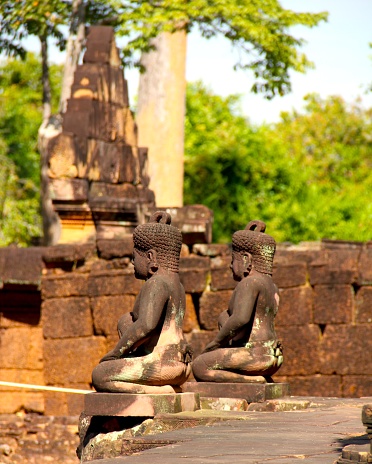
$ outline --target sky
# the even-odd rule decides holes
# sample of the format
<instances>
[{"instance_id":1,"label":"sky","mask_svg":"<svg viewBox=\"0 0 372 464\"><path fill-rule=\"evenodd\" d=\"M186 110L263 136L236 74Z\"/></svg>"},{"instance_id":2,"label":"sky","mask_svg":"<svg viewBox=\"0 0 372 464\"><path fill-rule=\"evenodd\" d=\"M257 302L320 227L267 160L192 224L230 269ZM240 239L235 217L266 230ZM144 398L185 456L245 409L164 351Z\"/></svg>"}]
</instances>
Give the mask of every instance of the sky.
<instances>
[{"instance_id":1,"label":"sky","mask_svg":"<svg viewBox=\"0 0 372 464\"><path fill-rule=\"evenodd\" d=\"M234 71L233 66L238 60L236 54L227 40L223 38L203 39L195 29L188 37L186 76L188 81L202 80L211 91L219 95L241 94L241 111L252 123L259 124L265 122L269 123L279 121L281 111L301 110L304 104L303 98L306 94L315 92L324 97L331 95L340 95L348 102L352 103L356 98L360 98L364 107L372 107L372 93L366 94L365 89L372 81L372 49L368 47L372 39L371 19L372 15L372 0L282 0L282 6L297 11L329 11L329 20L312 29L301 27L292 28L292 32L296 37L305 39L307 43L301 49L315 65L315 69L309 70L304 74L291 72L292 91L289 95L268 101L261 95L251 94L250 89L253 83L253 77L249 71ZM124 70L128 83L131 104L133 104L138 90L138 72L134 70ZM38 43L30 41L30 47L38 51ZM53 56L60 62L64 59L53 52Z\"/></svg>"}]
</instances>

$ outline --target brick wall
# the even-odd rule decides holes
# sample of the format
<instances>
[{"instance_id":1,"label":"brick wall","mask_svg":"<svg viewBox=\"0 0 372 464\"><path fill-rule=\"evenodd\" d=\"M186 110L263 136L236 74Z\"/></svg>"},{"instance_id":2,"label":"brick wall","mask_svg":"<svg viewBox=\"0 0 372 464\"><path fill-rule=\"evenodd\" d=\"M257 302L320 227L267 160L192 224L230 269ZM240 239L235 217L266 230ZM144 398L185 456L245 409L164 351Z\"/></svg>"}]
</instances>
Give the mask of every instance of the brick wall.
<instances>
[{"instance_id":1,"label":"brick wall","mask_svg":"<svg viewBox=\"0 0 372 464\"><path fill-rule=\"evenodd\" d=\"M280 288L280 306L276 322L278 337L283 341L285 361L274 380L290 382L293 395L332 396L372 396L372 361L368 351L372 332L372 243L325 242L295 246L279 246L276 254L273 279ZM27 321L13 315L12 322L6 322L3 309L1 336L0 381L13 378L22 379L34 374L32 382L65 387L90 388L91 371L98 361L117 342L116 323L122 314L131 310L142 283L134 278L130 260L132 245L130 236L127 240L100 240L95 244L82 246L60 245L43 250L44 265L41 287L42 302L40 320L36 310L30 311ZM218 316L227 306L235 285L229 268L231 257L230 248L224 245L195 245L189 248L183 245L180 267L180 276L186 290L187 302L184 330L197 355L216 333ZM82 396L47 392L40 401L39 409L44 405L45 414L76 414L82 409ZM3 378L5 368L7 379ZM5 407L1 401L0 410Z\"/></svg>"}]
</instances>

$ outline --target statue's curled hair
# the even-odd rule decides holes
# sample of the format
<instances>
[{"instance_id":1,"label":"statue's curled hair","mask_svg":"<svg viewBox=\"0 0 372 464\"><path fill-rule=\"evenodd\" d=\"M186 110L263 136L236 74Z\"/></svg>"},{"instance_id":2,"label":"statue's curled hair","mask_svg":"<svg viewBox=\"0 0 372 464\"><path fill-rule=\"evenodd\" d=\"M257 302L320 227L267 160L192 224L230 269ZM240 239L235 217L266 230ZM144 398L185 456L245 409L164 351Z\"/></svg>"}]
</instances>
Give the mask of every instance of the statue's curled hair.
<instances>
[{"instance_id":1,"label":"statue's curled hair","mask_svg":"<svg viewBox=\"0 0 372 464\"><path fill-rule=\"evenodd\" d=\"M158 263L163 267L174 272L179 272L179 260L182 243L182 234L178 228L171 226L171 218L170 214L164 211L158 211L152 214L148 223L137 226L133 234L134 246L138 252L145 253L152 249L156 251Z\"/></svg>"},{"instance_id":2,"label":"statue's curled hair","mask_svg":"<svg viewBox=\"0 0 372 464\"><path fill-rule=\"evenodd\" d=\"M233 251L241 253L247 252L252 255L253 264L255 269L260 272L265 274L272 275L273 261L276 247L276 243L273 237L265 233L266 226L264 222L256 220L248 223L245 230L241 230L234 233L232 239L232 247Z\"/></svg>"}]
</instances>

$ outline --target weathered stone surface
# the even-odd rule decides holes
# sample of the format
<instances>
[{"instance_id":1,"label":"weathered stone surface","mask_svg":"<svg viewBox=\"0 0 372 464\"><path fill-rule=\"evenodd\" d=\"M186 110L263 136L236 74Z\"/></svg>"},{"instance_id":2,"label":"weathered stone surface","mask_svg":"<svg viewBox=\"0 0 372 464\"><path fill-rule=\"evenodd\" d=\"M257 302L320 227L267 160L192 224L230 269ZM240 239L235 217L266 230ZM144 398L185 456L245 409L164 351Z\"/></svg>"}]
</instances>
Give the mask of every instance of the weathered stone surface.
<instances>
[{"instance_id":1,"label":"weathered stone surface","mask_svg":"<svg viewBox=\"0 0 372 464\"><path fill-rule=\"evenodd\" d=\"M78 416L83 411L84 407L84 394L67 393L61 392L55 392L47 391L44 392L45 410L45 414L49 416Z\"/></svg>"},{"instance_id":2,"label":"weathered stone surface","mask_svg":"<svg viewBox=\"0 0 372 464\"><path fill-rule=\"evenodd\" d=\"M235 288L237 283L234 279L230 268L231 260L231 255L224 256L220 256L211 259L211 290L227 290Z\"/></svg>"},{"instance_id":3,"label":"weathered stone surface","mask_svg":"<svg viewBox=\"0 0 372 464\"><path fill-rule=\"evenodd\" d=\"M231 257L231 246L227 244L194 244L192 248L192 252L197 255L206 256L213 258L213 257L230 255L230 259Z\"/></svg>"},{"instance_id":4,"label":"weathered stone surface","mask_svg":"<svg viewBox=\"0 0 372 464\"><path fill-rule=\"evenodd\" d=\"M307 271L307 267L305 263L297 262L289 264L283 264L275 266L273 270L273 274L272 278L275 283L279 288L294 287L303 285L306 283Z\"/></svg>"},{"instance_id":5,"label":"weathered stone surface","mask_svg":"<svg viewBox=\"0 0 372 464\"><path fill-rule=\"evenodd\" d=\"M321 340L319 353L320 359L320 373L325 374L358 375L363 375L367 372L372 372L372 358L369 351L366 347L367 340L371 338L371 324L365 324L351 325L345 324L337 324L333 325L327 325Z\"/></svg>"},{"instance_id":6,"label":"weathered stone surface","mask_svg":"<svg viewBox=\"0 0 372 464\"><path fill-rule=\"evenodd\" d=\"M85 395L84 413L89 416L118 416L153 417L157 414L162 413L178 413L184 411L194 411L200 408L199 394L189 393L163 394L134 394L112 393L94 393Z\"/></svg>"},{"instance_id":7,"label":"weathered stone surface","mask_svg":"<svg viewBox=\"0 0 372 464\"><path fill-rule=\"evenodd\" d=\"M99 256L103 259L109 259L123 257L131 257L133 253L133 240L131 234L126 237L124 237L118 240L112 239L101 239L97 240L97 245Z\"/></svg>"},{"instance_id":8,"label":"weathered stone surface","mask_svg":"<svg viewBox=\"0 0 372 464\"><path fill-rule=\"evenodd\" d=\"M358 269L358 259L361 252L361 246L356 246L350 249L346 246L340 246L339 248L329 249L325 249L318 259L312 262L309 267L310 281L311 285L324 284L350 284L357 281Z\"/></svg>"},{"instance_id":9,"label":"weathered stone surface","mask_svg":"<svg viewBox=\"0 0 372 464\"><path fill-rule=\"evenodd\" d=\"M368 323L372 322L372 286L368 287L361 287L358 291L355 298L355 323Z\"/></svg>"},{"instance_id":10,"label":"weathered stone surface","mask_svg":"<svg viewBox=\"0 0 372 464\"><path fill-rule=\"evenodd\" d=\"M62 339L58 340L52 339L48 339L44 341L44 354L45 376L46 385L69 386L75 383L84 383L89 384L91 381L91 374L93 369L106 352L106 345L104 337L97 336L92 337L69 339ZM77 359L84 357L84 362L77 362Z\"/></svg>"},{"instance_id":11,"label":"weathered stone surface","mask_svg":"<svg viewBox=\"0 0 372 464\"><path fill-rule=\"evenodd\" d=\"M279 326L276 330L278 338L283 343L284 361L280 369L280 375L309 375L319 372L319 359L320 355L319 350L320 328L316 325L306 325L302 326Z\"/></svg>"},{"instance_id":12,"label":"weathered stone surface","mask_svg":"<svg viewBox=\"0 0 372 464\"><path fill-rule=\"evenodd\" d=\"M199 329L199 326L196 312L193 299L191 295L190 294L186 294L186 308L185 315L183 323L183 331L186 333Z\"/></svg>"},{"instance_id":13,"label":"weathered stone surface","mask_svg":"<svg viewBox=\"0 0 372 464\"><path fill-rule=\"evenodd\" d=\"M353 293L351 285L314 285L314 306L313 311L314 323L323 324L333 323L337 324L347 323L351 322L353 306Z\"/></svg>"},{"instance_id":14,"label":"weathered stone surface","mask_svg":"<svg viewBox=\"0 0 372 464\"><path fill-rule=\"evenodd\" d=\"M280 382L288 382L290 386L291 395L298 396L334 397L338 397L342 396L342 385L343 381L341 375L325 375L315 374L317 375L303 376L287 376L275 375L273 380Z\"/></svg>"},{"instance_id":15,"label":"weathered stone surface","mask_svg":"<svg viewBox=\"0 0 372 464\"><path fill-rule=\"evenodd\" d=\"M31 369L15 368L9 368L7 369L0 369L0 380L8 382L24 383L29 384L40 385L44 385L44 373L42 369L36 370ZM7 391L11 390L13 391L16 387L0 387L2 391ZM19 392L21 390L17 389L15 390Z\"/></svg>"},{"instance_id":16,"label":"weathered stone surface","mask_svg":"<svg viewBox=\"0 0 372 464\"><path fill-rule=\"evenodd\" d=\"M9 328L1 333L0 356L0 368L7 368L28 369L41 370L43 367L43 357L42 344L43 336L41 327L21 327L19 328Z\"/></svg>"},{"instance_id":17,"label":"weathered stone surface","mask_svg":"<svg viewBox=\"0 0 372 464\"><path fill-rule=\"evenodd\" d=\"M88 275L84 274L72 273L71 274L61 275L63 276L50 275L43 277L42 282L42 295L43 299L67 297L76 296L86 296L88 293Z\"/></svg>"},{"instance_id":18,"label":"weathered stone surface","mask_svg":"<svg viewBox=\"0 0 372 464\"><path fill-rule=\"evenodd\" d=\"M312 287L302 286L298 288L290 288L280 289L279 293L280 297L279 309L275 321L275 326L281 326L302 325L312 323L312 316L313 294Z\"/></svg>"},{"instance_id":19,"label":"weathered stone surface","mask_svg":"<svg viewBox=\"0 0 372 464\"><path fill-rule=\"evenodd\" d=\"M121 271L110 271L112 272L90 274L88 285L88 291L90 296L116 295L127 294L132 294L136 295L140 290L142 283L132 275L130 275Z\"/></svg>"},{"instance_id":20,"label":"weathered stone surface","mask_svg":"<svg viewBox=\"0 0 372 464\"><path fill-rule=\"evenodd\" d=\"M30 285L39 285L40 283L43 267L42 255L46 248L42 247L19 248L15 247L9 247L5 248L0 248L0 290L4 284L9 283L21 285L27 284Z\"/></svg>"},{"instance_id":21,"label":"weathered stone surface","mask_svg":"<svg viewBox=\"0 0 372 464\"><path fill-rule=\"evenodd\" d=\"M109 143L101 141L97 141L95 148L92 154L87 173L88 180L113 183L124 182L132 183L136 180L138 168L136 160L131 147L122 143Z\"/></svg>"},{"instance_id":22,"label":"weathered stone surface","mask_svg":"<svg viewBox=\"0 0 372 464\"><path fill-rule=\"evenodd\" d=\"M40 413L44 413L44 398L42 393L33 391L18 391L17 392L1 391L0 396L0 410L2 414L12 414L20 411L24 411Z\"/></svg>"},{"instance_id":23,"label":"weathered stone surface","mask_svg":"<svg viewBox=\"0 0 372 464\"><path fill-rule=\"evenodd\" d=\"M78 177L78 164L81 157L74 135L66 133L60 133L49 141L47 150L49 154L49 163L48 176L51 178L73 178Z\"/></svg>"},{"instance_id":24,"label":"weathered stone surface","mask_svg":"<svg viewBox=\"0 0 372 464\"><path fill-rule=\"evenodd\" d=\"M13 308L8 309L4 308L0 320L0 328L3 329L13 328L20 327L26 328L35 327L39 325L40 321L40 304L37 312L36 310L33 310L32 306L28 312L24 311L22 307L20 311Z\"/></svg>"},{"instance_id":25,"label":"weathered stone surface","mask_svg":"<svg viewBox=\"0 0 372 464\"><path fill-rule=\"evenodd\" d=\"M50 299L44 302L42 306L42 311L43 333L45 338L60 338L83 337L93 335L93 323L89 303L89 299L85 297L71 297L69 298L62 298Z\"/></svg>"},{"instance_id":26,"label":"weathered stone surface","mask_svg":"<svg viewBox=\"0 0 372 464\"><path fill-rule=\"evenodd\" d=\"M185 334L186 339L193 349L193 356L194 358L200 354L204 349L209 342L212 341L217 333L217 330L208 331L192 332L188 334Z\"/></svg>"},{"instance_id":27,"label":"weathered stone surface","mask_svg":"<svg viewBox=\"0 0 372 464\"><path fill-rule=\"evenodd\" d=\"M88 191L89 185L87 179L78 179L56 178L54 179L50 179L49 189L52 200L57 201L88 201Z\"/></svg>"},{"instance_id":28,"label":"weathered stone surface","mask_svg":"<svg viewBox=\"0 0 372 464\"><path fill-rule=\"evenodd\" d=\"M201 403L201 409L205 410L206 409L212 410L227 411L244 411L248 410L248 403L245 399L233 398L214 398L202 397L200 401Z\"/></svg>"},{"instance_id":29,"label":"weathered stone surface","mask_svg":"<svg viewBox=\"0 0 372 464\"><path fill-rule=\"evenodd\" d=\"M182 387L183 392L192 392L199 393L200 397L223 398L240 398L245 399L248 403L257 402L261 402L270 399L279 398L290 395L289 385L285 383L227 383L205 382L186 382Z\"/></svg>"},{"instance_id":30,"label":"weathered stone surface","mask_svg":"<svg viewBox=\"0 0 372 464\"><path fill-rule=\"evenodd\" d=\"M226 290L215 292L205 292L200 299L200 309L199 313L200 323L201 328L209 330L213 330L218 328L218 318L221 312L228 309L229 302L233 291Z\"/></svg>"},{"instance_id":31,"label":"weathered stone surface","mask_svg":"<svg viewBox=\"0 0 372 464\"><path fill-rule=\"evenodd\" d=\"M104 296L93 298L91 299L91 303L93 315L94 331L97 335L112 335L117 334L117 323L120 317L132 310L136 296L130 295L119 295L117 296Z\"/></svg>"},{"instance_id":32,"label":"weathered stone surface","mask_svg":"<svg viewBox=\"0 0 372 464\"><path fill-rule=\"evenodd\" d=\"M363 397L372 397L372 375L347 375L342 377L342 394L338 396L349 397L356 397L358 398Z\"/></svg>"},{"instance_id":33,"label":"weathered stone surface","mask_svg":"<svg viewBox=\"0 0 372 464\"><path fill-rule=\"evenodd\" d=\"M201 293L205 290L208 283L209 277L209 258L200 257L196 257L192 256L194 257L180 258L180 279L187 293Z\"/></svg>"},{"instance_id":34,"label":"weathered stone surface","mask_svg":"<svg viewBox=\"0 0 372 464\"><path fill-rule=\"evenodd\" d=\"M372 268L371 264L372 260L372 246L367 245L365 249L362 250L359 261L358 266L358 283L362 285L372 285Z\"/></svg>"},{"instance_id":35,"label":"weathered stone surface","mask_svg":"<svg viewBox=\"0 0 372 464\"><path fill-rule=\"evenodd\" d=\"M43 259L46 263L75 262L83 261L90 258L96 254L96 246L92 243L87 244L71 245L69 244L57 245L44 248L43 255Z\"/></svg>"}]
</instances>

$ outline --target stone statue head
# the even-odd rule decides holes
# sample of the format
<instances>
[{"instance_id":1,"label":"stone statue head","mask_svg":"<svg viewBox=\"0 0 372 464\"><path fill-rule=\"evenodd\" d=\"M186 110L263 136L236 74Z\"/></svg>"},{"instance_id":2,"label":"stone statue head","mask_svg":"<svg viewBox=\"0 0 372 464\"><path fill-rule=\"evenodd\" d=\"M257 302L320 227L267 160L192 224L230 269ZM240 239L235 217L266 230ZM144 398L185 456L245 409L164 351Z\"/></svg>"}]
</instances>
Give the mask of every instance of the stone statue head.
<instances>
[{"instance_id":1,"label":"stone statue head","mask_svg":"<svg viewBox=\"0 0 372 464\"><path fill-rule=\"evenodd\" d=\"M232 239L232 248L233 252L243 255L249 254L252 259L253 269L264 274L272 275L273 262L276 246L275 240L269 235L265 233L266 225L263 221L255 220L248 223L245 229L234 233Z\"/></svg>"},{"instance_id":2,"label":"stone statue head","mask_svg":"<svg viewBox=\"0 0 372 464\"><path fill-rule=\"evenodd\" d=\"M152 214L148 223L137 226L133 233L134 249L134 260L136 277L140 278L144 278L145 269L143 269L146 265L148 270L147 274L153 274L160 267L166 270L174 272L179 272L179 260L182 243L182 235L179 229L171 226L171 218L170 214L164 211L158 211ZM146 261L141 262L137 260L138 264L136 267L136 253Z\"/></svg>"}]
</instances>

